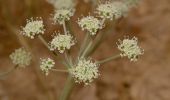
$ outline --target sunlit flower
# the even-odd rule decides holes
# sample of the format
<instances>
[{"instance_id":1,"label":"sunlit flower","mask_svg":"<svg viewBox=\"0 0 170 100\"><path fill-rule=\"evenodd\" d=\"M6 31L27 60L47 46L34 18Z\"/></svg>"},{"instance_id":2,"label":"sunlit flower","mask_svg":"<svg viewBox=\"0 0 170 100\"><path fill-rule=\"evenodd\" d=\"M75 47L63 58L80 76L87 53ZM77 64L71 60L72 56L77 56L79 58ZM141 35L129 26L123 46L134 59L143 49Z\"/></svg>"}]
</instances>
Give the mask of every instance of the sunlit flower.
<instances>
[{"instance_id":1,"label":"sunlit flower","mask_svg":"<svg viewBox=\"0 0 170 100\"><path fill-rule=\"evenodd\" d=\"M55 63L54 60L53 60L49 58L45 59L41 59L40 65L40 69L46 74L44 75L48 75L49 74L49 70L50 70L54 67Z\"/></svg>"},{"instance_id":2,"label":"sunlit flower","mask_svg":"<svg viewBox=\"0 0 170 100\"><path fill-rule=\"evenodd\" d=\"M23 48L18 48L20 49L16 49L12 54L9 55L11 56L9 56L12 61L12 63L19 66L20 67L24 67L30 65L32 57L30 52L27 51Z\"/></svg>"},{"instance_id":3,"label":"sunlit flower","mask_svg":"<svg viewBox=\"0 0 170 100\"><path fill-rule=\"evenodd\" d=\"M117 19L125 15L126 15L127 11L128 13L128 8L126 4L122 2L118 1L113 1L115 2L107 2L104 4L100 4L97 8L97 12L100 17L104 19L108 19L112 20L113 18Z\"/></svg>"},{"instance_id":4,"label":"sunlit flower","mask_svg":"<svg viewBox=\"0 0 170 100\"><path fill-rule=\"evenodd\" d=\"M32 17L30 20L27 20L27 25L26 23L25 27L22 28L21 34L23 34L23 35L28 37L32 39L36 36L34 35L44 34L44 30L45 31L43 23L42 18L36 18L35 21Z\"/></svg>"},{"instance_id":5,"label":"sunlit flower","mask_svg":"<svg viewBox=\"0 0 170 100\"><path fill-rule=\"evenodd\" d=\"M83 17L83 18L78 20L78 22L79 26L83 29L81 30L87 30L90 34L91 35L95 35L99 29L101 29L103 25L102 26L103 23L101 21L96 18L92 16L86 16L88 17Z\"/></svg>"},{"instance_id":6,"label":"sunlit flower","mask_svg":"<svg viewBox=\"0 0 170 100\"><path fill-rule=\"evenodd\" d=\"M61 10L56 10L54 15L52 19L53 19L54 23L57 24L55 23L63 24L64 21L66 21L70 20L70 16L71 18L74 14L74 10L70 9L59 9Z\"/></svg>"},{"instance_id":7,"label":"sunlit flower","mask_svg":"<svg viewBox=\"0 0 170 100\"><path fill-rule=\"evenodd\" d=\"M63 34L65 35L61 34L58 34L55 36L54 37L50 43L50 50L55 50L56 49L61 53L63 53L67 48L68 50L72 47L71 46L75 45L75 40L72 38L74 37L69 34Z\"/></svg>"},{"instance_id":8,"label":"sunlit flower","mask_svg":"<svg viewBox=\"0 0 170 100\"><path fill-rule=\"evenodd\" d=\"M76 1L74 0L47 0L47 2L48 2L54 6L54 8L58 9L65 8L74 8L76 4Z\"/></svg>"},{"instance_id":9,"label":"sunlit flower","mask_svg":"<svg viewBox=\"0 0 170 100\"><path fill-rule=\"evenodd\" d=\"M83 84L87 85L93 81L94 79L98 78L99 74L99 70L98 69L99 65L94 62L90 59L87 60L83 58L81 58L80 60L79 58L77 65L76 65L69 70L72 76L74 77L75 81L75 82L80 83L85 83Z\"/></svg>"},{"instance_id":10,"label":"sunlit flower","mask_svg":"<svg viewBox=\"0 0 170 100\"><path fill-rule=\"evenodd\" d=\"M124 41L119 40L119 43L117 44L118 48L122 53L120 54L122 57L126 56L132 61L137 61L137 60L139 56L144 54L144 50L142 49L140 49L142 48L138 46L138 39L135 37L134 37L131 39L130 39L127 37L122 40Z\"/></svg>"}]
</instances>

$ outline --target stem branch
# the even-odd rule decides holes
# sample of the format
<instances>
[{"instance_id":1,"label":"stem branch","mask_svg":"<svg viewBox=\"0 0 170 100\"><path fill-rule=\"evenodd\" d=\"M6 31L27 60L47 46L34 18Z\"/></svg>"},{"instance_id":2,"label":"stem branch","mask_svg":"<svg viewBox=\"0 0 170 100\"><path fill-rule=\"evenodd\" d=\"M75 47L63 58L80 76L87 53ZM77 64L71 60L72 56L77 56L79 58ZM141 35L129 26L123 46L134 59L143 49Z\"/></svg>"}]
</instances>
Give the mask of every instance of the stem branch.
<instances>
[{"instance_id":1,"label":"stem branch","mask_svg":"<svg viewBox=\"0 0 170 100\"><path fill-rule=\"evenodd\" d=\"M74 82L71 76L68 76L68 78L66 82L65 86L60 96L60 99L58 100L67 100L71 92L74 87Z\"/></svg>"},{"instance_id":2,"label":"stem branch","mask_svg":"<svg viewBox=\"0 0 170 100\"><path fill-rule=\"evenodd\" d=\"M112 56L107 58L103 60L97 62L98 64L102 64L116 59L120 57L120 55L114 55Z\"/></svg>"},{"instance_id":3,"label":"stem branch","mask_svg":"<svg viewBox=\"0 0 170 100\"><path fill-rule=\"evenodd\" d=\"M67 70L57 69L51 69L51 71L57 72L68 73L68 71Z\"/></svg>"},{"instance_id":4,"label":"stem branch","mask_svg":"<svg viewBox=\"0 0 170 100\"><path fill-rule=\"evenodd\" d=\"M84 39L79 52L79 56L78 56L79 58L82 54L84 50L87 45L90 38L90 34L88 33L87 33Z\"/></svg>"},{"instance_id":5,"label":"stem branch","mask_svg":"<svg viewBox=\"0 0 170 100\"><path fill-rule=\"evenodd\" d=\"M43 44L49 49L48 43L46 41L40 34L38 37Z\"/></svg>"},{"instance_id":6,"label":"stem branch","mask_svg":"<svg viewBox=\"0 0 170 100\"><path fill-rule=\"evenodd\" d=\"M88 51L91 47L93 42L92 39L89 44L88 43L87 48L86 47L81 57L86 57Z\"/></svg>"},{"instance_id":7,"label":"stem branch","mask_svg":"<svg viewBox=\"0 0 170 100\"><path fill-rule=\"evenodd\" d=\"M64 34L67 34L67 31L65 21L63 21L63 24Z\"/></svg>"},{"instance_id":8,"label":"stem branch","mask_svg":"<svg viewBox=\"0 0 170 100\"><path fill-rule=\"evenodd\" d=\"M2 78L8 75L14 71L18 66L19 65L15 65L15 66L11 68L7 71L2 73L0 73L0 78Z\"/></svg>"}]
</instances>

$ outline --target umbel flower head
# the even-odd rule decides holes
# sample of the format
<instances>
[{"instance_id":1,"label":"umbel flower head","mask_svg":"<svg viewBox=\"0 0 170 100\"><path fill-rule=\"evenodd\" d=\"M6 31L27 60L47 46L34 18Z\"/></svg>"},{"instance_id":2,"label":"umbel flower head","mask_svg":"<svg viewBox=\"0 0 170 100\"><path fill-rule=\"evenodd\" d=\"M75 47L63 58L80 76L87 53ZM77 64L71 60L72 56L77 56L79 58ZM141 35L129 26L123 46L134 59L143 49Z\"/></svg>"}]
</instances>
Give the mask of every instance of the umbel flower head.
<instances>
[{"instance_id":1,"label":"umbel flower head","mask_svg":"<svg viewBox=\"0 0 170 100\"><path fill-rule=\"evenodd\" d=\"M138 46L138 39L135 37L134 37L131 39L130 39L127 37L122 40L124 41L119 40L119 43L117 44L118 48L122 53L120 54L123 58L123 56L127 56L131 61L137 61L137 60L139 56L144 54L144 50L142 49L140 49L142 48Z\"/></svg>"},{"instance_id":2,"label":"umbel flower head","mask_svg":"<svg viewBox=\"0 0 170 100\"><path fill-rule=\"evenodd\" d=\"M9 54L11 55L9 56L12 61L12 63L19 66L20 67L24 67L30 65L32 57L30 52L27 51L23 48L18 48L20 49L16 49L13 53Z\"/></svg>"},{"instance_id":3,"label":"umbel flower head","mask_svg":"<svg viewBox=\"0 0 170 100\"><path fill-rule=\"evenodd\" d=\"M113 8L112 8L114 13L115 19L117 19L123 16L127 16L126 15L129 10L128 6L124 3L123 2L119 2L117 1L116 3L116 1L112 3Z\"/></svg>"},{"instance_id":4,"label":"umbel flower head","mask_svg":"<svg viewBox=\"0 0 170 100\"><path fill-rule=\"evenodd\" d=\"M40 65L40 69L46 74L44 75L48 75L49 74L49 70L50 70L54 67L55 63L54 60L53 60L49 58L45 59L39 59L41 60Z\"/></svg>"},{"instance_id":5,"label":"umbel flower head","mask_svg":"<svg viewBox=\"0 0 170 100\"><path fill-rule=\"evenodd\" d=\"M103 23L101 21L96 18L92 16L86 16L88 17L83 17L83 18L78 20L78 22L79 26L83 29L81 30L87 30L90 34L91 35L95 35L99 29L101 29L103 25L102 26Z\"/></svg>"},{"instance_id":6,"label":"umbel flower head","mask_svg":"<svg viewBox=\"0 0 170 100\"><path fill-rule=\"evenodd\" d=\"M99 70L98 69L99 65L94 62L90 59L86 59L83 58L79 59L77 65L76 65L69 70L72 76L74 77L75 81L75 82L80 83L85 83L83 84L87 85L95 79L98 78L99 74Z\"/></svg>"},{"instance_id":7,"label":"umbel flower head","mask_svg":"<svg viewBox=\"0 0 170 100\"><path fill-rule=\"evenodd\" d=\"M63 24L64 21L66 21L70 20L70 17L74 15L74 10L70 9L59 9L61 10L56 10L54 15L52 19L54 21L55 25L56 23Z\"/></svg>"},{"instance_id":8,"label":"umbel flower head","mask_svg":"<svg viewBox=\"0 0 170 100\"><path fill-rule=\"evenodd\" d=\"M70 49L71 47L71 46L75 45L75 40L72 38L74 37L69 34L65 34L63 35L59 33L60 34L58 34L55 36L54 37L50 43L50 50L52 50L52 51L56 49L59 49L57 50L61 53L65 53L63 52L67 49Z\"/></svg>"},{"instance_id":9,"label":"umbel flower head","mask_svg":"<svg viewBox=\"0 0 170 100\"><path fill-rule=\"evenodd\" d=\"M35 35L44 34L44 30L45 31L43 23L42 18L36 18L35 21L32 17L31 19L27 20L27 25L26 23L25 27L22 28L21 34L23 34L23 35L28 37L32 39L34 39Z\"/></svg>"},{"instance_id":10,"label":"umbel flower head","mask_svg":"<svg viewBox=\"0 0 170 100\"><path fill-rule=\"evenodd\" d=\"M74 8L76 4L75 0L48 0L46 1L53 5L55 9L68 8L69 9L70 8Z\"/></svg>"},{"instance_id":11,"label":"umbel flower head","mask_svg":"<svg viewBox=\"0 0 170 100\"><path fill-rule=\"evenodd\" d=\"M117 19L125 15L126 15L127 11L128 13L128 8L126 4L122 2L118 1L113 1L115 2L107 2L104 4L100 4L97 8L97 12L100 17L104 19L108 19L112 20L113 18Z\"/></svg>"},{"instance_id":12,"label":"umbel flower head","mask_svg":"<svg viewBox=\"0 0 170 100\"><path fill-rule=\"evenodd\" d=\"M110 3L106 3L104 4L100 4L97 8L97 12L100 17L104 19L111 19L112 20L114 16L112 9L112 4Z\"/></svg>"}]
</instances>

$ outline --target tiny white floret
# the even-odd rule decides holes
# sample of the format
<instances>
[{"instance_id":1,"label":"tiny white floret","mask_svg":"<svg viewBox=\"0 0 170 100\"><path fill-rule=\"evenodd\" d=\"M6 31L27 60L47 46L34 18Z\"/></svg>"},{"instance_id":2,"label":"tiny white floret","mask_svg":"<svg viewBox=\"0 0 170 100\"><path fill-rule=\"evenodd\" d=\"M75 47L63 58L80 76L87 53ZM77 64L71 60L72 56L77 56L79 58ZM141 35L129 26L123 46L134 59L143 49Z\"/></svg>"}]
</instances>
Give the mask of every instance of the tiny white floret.
<instances>
[{"instance_id":1,"label":"tiny white floret","mask_svg":"<svg viewBox=\"0 0 170 100\"><path fill-rule=\"evenodd\" d=\"M45 31L43 22L42 18L36 18L35 21L32 17L31 19L27 20L27 25L26 23L25 27L22 27L21 34L28 37L32 39L34 39L35 36L40 34L44 34L44 30Z\"/></svg>"},{"instance_id":2,"label":"tiny white floret","mask_svg":"<svg viewBox=\"0 0 170 100\"><path fill-rule=\"evenodd\" d=\"M50 59L52 58L42 59L41 57L40 61L41 59L40 65L40 69L46 74L44 75L48 75L49 74L49 70L50 70L54 67L55 63L54 60Z\"/></svg>"},{"instance_id":3,"label":"tiny white floret","mask_svg":"<svg viewBox=\"0 0 170 100\"><path fill-rule=\"evenodd\" d=\"M108 19L113 20L113 18L117 19L121 17L126 15L128 11L128 8L126 4L122 2L118 1L113 1L115 2L107 2L104 4L100 4L97 8L97 12L99 16L100 17L104 19Z\"/></svg>"},{"instance_id":4,"label":"tiny white floret","mask_svg":"<svg viewBox=\"0 0 170 100\"><path fill-rule=\"evenodd\" d=\"M114 1L116 2L112 2L112 8L113 6L112 10L113 8L113 14L114 12L115 19L117 19L123 16L126 16L129 10L128 6L124 3L119 1Z\"/></svg>"},{"instance_id":5,"label":"tiny white floret","mask_svg":"<svg viewBox=\"0 0 170 100\"><path fill-rule=\"evenodd\" d=\"M52 19L55 24L59 23L57 24L63 24L64 21L67 21L71 19L69 18L73 16L75 11L72 9L59 9L61 10L56 10L54 16L53 14L53 18Z\"/></svg>"},{"instance_id":6,"label":"tiny white floret","mask_svg":"<svg viewBox=\"0 0 170 100\"><path fill-rule=\"evenodd\" d=\"M85 30L89 32L91 36L92 35L95 35L99 29L102 29L103 25L102 21L101 21L98 19L92 16L86 16L88 17L83 17L83 18L78 20L78 25L83 29L81 30Z\"/></svg>"},{"instance_id":7,"label":"tiny white floret","mask_svg":"<svg viewBox=\"0 0 170 100\"><path fill-rule=\"evenodd\" d=\"M99 69L98 71L99 65L94 62L90 59L86 59L82 58L80 59L79 59L77 64L69 70L74 79L76 83L85 83L83 84L87 85L93 81L95 79L99 77Z\"/></svg>"},{"instance_id":8,"label":"tiny white floret","mask_svg":"<svg viewBox=\"0 0 170 100\"><path fill-rule=\"evenodd\" d=\"M139 56L144 54L144 50L140 47L138 45L138 39L135 37L134 37L131 39L130 39L127 37L122 40L119 40L119 43L117 43L118 49L123 53L119 54L123 57L126 56L132 61L137 61L137 60Z\"/></svg>"},{"instance_id":9,"label":"tiny white floret","mask_svg":"<svg viewBox=\"0 0 170 100\"><path fill-rule=\"evenodd\" d=\"M52 51L56 49L61 53L65 53L63 52L67 49L68 51L74 44L75 46L75 40L74 40L72 35L71 37L71 35L67 33L68 34L63 34L57 33L59 34L56 34L52 40L49 44L50 44L50 50L52 50Z\"/></svg>"},{"instance_id":10,"label":"tiny white floret","mask_svg":"<svg viewBox=\"0 0 170 100\"><path fill-rule=\"evenodd\" d=\"M13 63L14 64L20 66L18 67L22 67L29 66L31 62L32 57L30 52L27 51L23 48L18 48L20 49L16 49L13 53L9 54L11 55L9 56Z\"/></svg>"}]
</instances>

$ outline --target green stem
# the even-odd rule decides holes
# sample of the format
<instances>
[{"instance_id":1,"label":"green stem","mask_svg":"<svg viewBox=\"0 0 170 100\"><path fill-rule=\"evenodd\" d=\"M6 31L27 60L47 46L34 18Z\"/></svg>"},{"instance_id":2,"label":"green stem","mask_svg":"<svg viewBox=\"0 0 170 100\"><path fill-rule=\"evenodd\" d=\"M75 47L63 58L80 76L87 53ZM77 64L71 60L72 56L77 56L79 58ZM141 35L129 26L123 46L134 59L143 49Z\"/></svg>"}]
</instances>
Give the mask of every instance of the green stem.
<instances>
[{"instance_id":1,"label":"green stem","mask_svg":"<svg viewBox=\"0 0 170 100\"><path fill-rule=\"evenodd\" d=\"M64 55L66 62L70 67L71 65L71 64L72 58L71 60L70 56L66 50L64 54ZM66 35L67 34L67 30L66 25L64 20L63 22L63 26L64 34Z\"/></svg>"},{"instance_id":2,"label":"green stem","mask_svg":"<svg viewBox=\"0 0 170 100\"><path fill-rule=\"evenodd\" d=\"M116 59L120 57L120 55L114 55L110 57L103 60L97 62L98 64L102 64Z\"/></svg>"},{"instance_id":3,"label":"green stem","mask_svg":"<svg viewBox=\"0 0 170 100\"><path fill-rule=\"evenodd\" d=\"M104 33L100 33L96 38L96 39L89 50L88 49L87 56L90 55L95 51L102 41L102 40L104 37L105 33L103 32Z\"/></svg>"},{"instance_id":4,"label":"green stem","mask_svg":"<svg viewBox=\"0 0 170 100\"><path fill-rule=\"evenodd\" d=\"M86 57L88 51L91 47L93 42L91 40L90 42L86 48L85 49L81 57Z\"/></svg>"},{"instance_id":5,"label":"green stem","mask_svg":"<svg viewBox=\"0 0 170 100\"><path fill-rule=\"evenodd\" d=\"M48 43L46 41L40 34L38 37L43 44L49 49Z\"/></svg>"},{"instance_id":6,"label":"green stem","mask_svg":"<svg viewBox=\"0 0 170 100\"><path fill-rule=\"evenodd\" d=\"M82 54L84 50L87 45L90 38L90 34L88 33L87 33L84 39L80 49L78 57L80 57Z\"/></svg>"},{"instance_id":7,"label":"green stem","mask_svg":"<svg viewBox=\"0 0 170 100\"><path fill-rule=\"evenodd\" d=\"M104 32L100 32L97 36L92 45L90 49L89 47L89 51L88 49L87 54L86 56L92 55L90 54L93 53L101 43L104 37L105 34L106 36L106 33ZM105 19L104 19L101 21L102 25L105 23Z\"/></svg>"},{"instance_id":8,"label":"green stem","mask_svg":"<svg viewBox=\"0 0 170 100\"><path fill-rule=\"evenodd\" d=\"M66 82L65 86L60 96L59 100L67 100L69 97L71 92L74 87L74 82L71 76L68 76L68 78Z\"/></svg>"},{"instance_id":9,"label":"green stem","mask_svg":"<svg viewBox=\"0 0 170 100\"><path fill-rule=\"evenodd\" d=\"M65 21L63 21L63 26L64 34L67 34L67 31Z\"/></svg>"},{"instance_id":10,"label":"green stem","mask_svg":"<svg viewBox=\"0 0 170 100\"><path fill-rule=\"evenodd\" d=\"M51 71L57 72L68 73L68 70L56 69L51 69Z\"/></svg>"},{"instance_id":11,"label":"green stem","mask_svg":"<svg viewBox=\"0 0 170 100\"><path fill-rule=\"evenodd\" d=\"M70 34L74 37L75 37L75 33L72 27L71 22L72 21L68 21L67 23L66 21L66 26L69 31Z\"/></svg>"},{"instance_id":12,"label":"green stem","mask_svg":"<svg viewBox=\"0 0 170 100\"><path fill-rule=\"evenodd\" d=\"M43 44L49 49L48 43L46 41L40 34L38 37ZM58 56L58 54L54 51L51 52L56 56Z\"/></svg>"},{"instance_id":13,"label":"green stem","mask_svg":"<svg viewBox=\"0 0 170 100\"><path fill-rule=\"evenodd\" d=\"M14 71L18 66L19 65L15 65L15 66L11 68L7 71L2 73L0 73L0 78L2 78L8 75Z\"/></svg>"}]
</instances>

